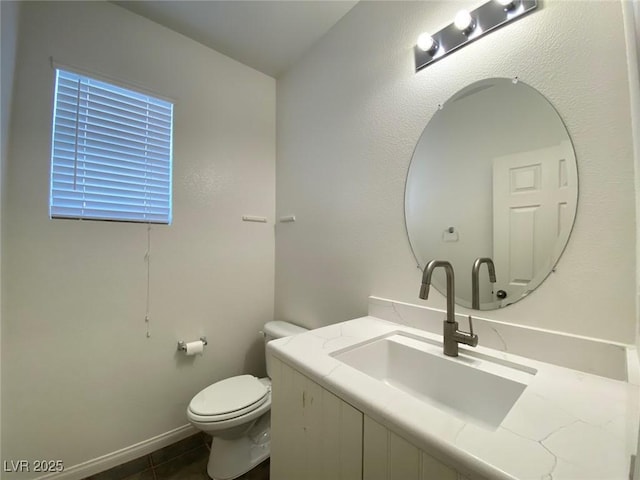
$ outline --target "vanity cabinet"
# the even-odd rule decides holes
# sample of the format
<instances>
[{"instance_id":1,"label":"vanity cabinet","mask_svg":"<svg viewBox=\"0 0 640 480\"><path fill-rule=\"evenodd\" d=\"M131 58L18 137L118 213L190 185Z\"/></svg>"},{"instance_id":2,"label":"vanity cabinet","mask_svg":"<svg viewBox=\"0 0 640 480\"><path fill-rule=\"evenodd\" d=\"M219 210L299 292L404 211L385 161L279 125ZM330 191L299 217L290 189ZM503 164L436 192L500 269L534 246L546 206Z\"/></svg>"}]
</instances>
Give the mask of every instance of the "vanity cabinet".
<instances>
[{"instance_id":1,"label":"vanity cabinet","mask_svg":"<svg viewBox=\"0 0 640 480\"><path fill-rule=\"evenodd\" d=\"M271 480L290 480L294 479L323 480L469 480L450 467L430 456L384 426L378 423L280 360L272 357L271 364L272 392L271 427L272 432L270 474Z\"/></svg>"},{"instance_id":2,"label":"vanity cabinet","mask_svg":"<svg viewBox=\"0 0 640 480\"><path fill-rule=\"evenodd\" d=\"M363 480L469 480L452 468L437 460L427 453L422 451L400 436L365 415L363 422Z\"/></svg>"},{"instance_id":3,"label":"vanity cabinet","mask_svg":"<svg viewBox=\"0 0 640 480\"><path fill-rule=\"evenodd\" d=\"M274 480L292 480L296 479L313 480L362 480L362 444L363 414L317 384L285 364L273 358L270 368L272 383L272 397L271 422L272 428L270 478Z\"/></svg>"}]
</instances>

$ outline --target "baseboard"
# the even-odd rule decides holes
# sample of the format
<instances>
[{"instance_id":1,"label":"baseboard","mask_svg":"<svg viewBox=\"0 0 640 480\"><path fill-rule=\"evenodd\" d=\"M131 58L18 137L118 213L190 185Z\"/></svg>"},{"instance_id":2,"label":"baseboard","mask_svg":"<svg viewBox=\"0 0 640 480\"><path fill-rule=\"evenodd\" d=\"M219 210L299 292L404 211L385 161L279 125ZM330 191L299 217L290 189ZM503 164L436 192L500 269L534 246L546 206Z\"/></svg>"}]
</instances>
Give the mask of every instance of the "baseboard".
<instances>
[{"instance_id":1,"label":"baseboard","mask_svg":"<svg viewBox=\"0 0 640 480\"><path fill-rule=\"evenodd\" d=\"M177 442L198 432L191 424L188 424L170 431L122 449L71 467L65 467L64 472L52 473L39 477L34 480L81 480L89 476L93 475L135 459Z\"/></svg>"}]
</instances>

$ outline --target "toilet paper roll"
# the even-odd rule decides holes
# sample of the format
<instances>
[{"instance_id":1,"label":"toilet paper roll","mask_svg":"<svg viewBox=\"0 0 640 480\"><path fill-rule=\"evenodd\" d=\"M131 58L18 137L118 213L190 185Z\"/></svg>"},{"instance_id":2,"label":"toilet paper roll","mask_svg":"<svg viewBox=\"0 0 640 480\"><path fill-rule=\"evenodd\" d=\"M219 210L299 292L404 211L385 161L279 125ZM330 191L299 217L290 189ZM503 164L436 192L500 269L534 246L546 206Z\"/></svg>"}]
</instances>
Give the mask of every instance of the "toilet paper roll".
<instances>
[{"instance_id":1,"label":"toilet paper roll","mask_svg":"<svg viewBox=\"0 0 640 480\"><path fill-rule=\"evenodd\" d=\"M195 341L186 343L185 348L186 346L186 352L185 352L187 356L192 356L198 354L202 354L204 349L204 345L203 341L199 340Z\"/></svg>"}]
</instances>

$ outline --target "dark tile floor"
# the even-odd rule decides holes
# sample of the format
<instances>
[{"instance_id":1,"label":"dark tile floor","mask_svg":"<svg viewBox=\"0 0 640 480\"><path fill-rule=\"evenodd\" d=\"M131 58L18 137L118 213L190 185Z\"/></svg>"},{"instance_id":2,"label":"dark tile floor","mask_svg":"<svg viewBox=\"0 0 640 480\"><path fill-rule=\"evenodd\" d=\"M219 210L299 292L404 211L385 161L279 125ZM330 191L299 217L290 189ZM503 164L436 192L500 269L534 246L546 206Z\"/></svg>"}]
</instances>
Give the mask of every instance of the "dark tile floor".
<instances>
[{"instance_id":1,"label":"dark tile floor","mask_svg":"<svg viewBox=\"0 0 640 480\"><path fill-rule=\"evenodd\" d=\"M209 453L210 438L203 434L198 434L145 456L96 475L89 477L83 480L210 480L206 472ZM267 460L237 480L269 480L269 460Z\"/></svg>"}]
</instances>

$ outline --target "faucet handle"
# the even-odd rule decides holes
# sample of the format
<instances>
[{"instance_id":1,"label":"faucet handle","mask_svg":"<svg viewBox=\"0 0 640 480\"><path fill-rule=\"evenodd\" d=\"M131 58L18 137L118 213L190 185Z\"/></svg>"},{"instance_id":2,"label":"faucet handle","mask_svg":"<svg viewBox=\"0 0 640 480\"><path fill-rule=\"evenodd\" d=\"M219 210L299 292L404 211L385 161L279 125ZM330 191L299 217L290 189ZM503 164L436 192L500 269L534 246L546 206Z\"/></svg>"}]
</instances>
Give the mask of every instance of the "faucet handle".
<instances>
[{"instance_id":1,"label":"faucet handle","mask_svg":"<svg viewBox=\"0 0 640 480\"><path fill-rule=\"evenodd\" d=\"M471 315L468 315L469 323L469 332L459 331L457 337L458 335L457 341L473 347L476 347L478 344L478 336L474 334L473 330L473 326L472 319Z\"/></svg>"}]
</instances>

